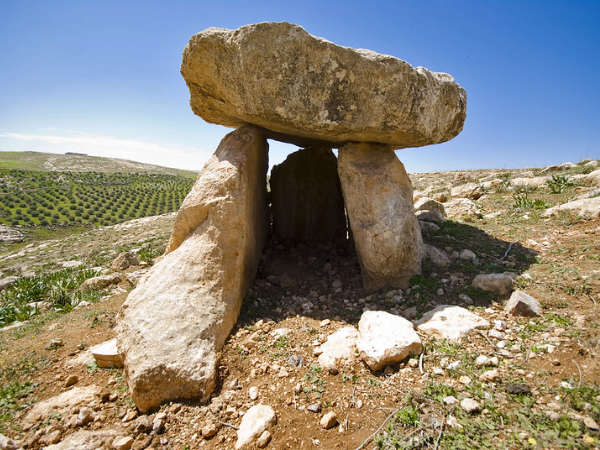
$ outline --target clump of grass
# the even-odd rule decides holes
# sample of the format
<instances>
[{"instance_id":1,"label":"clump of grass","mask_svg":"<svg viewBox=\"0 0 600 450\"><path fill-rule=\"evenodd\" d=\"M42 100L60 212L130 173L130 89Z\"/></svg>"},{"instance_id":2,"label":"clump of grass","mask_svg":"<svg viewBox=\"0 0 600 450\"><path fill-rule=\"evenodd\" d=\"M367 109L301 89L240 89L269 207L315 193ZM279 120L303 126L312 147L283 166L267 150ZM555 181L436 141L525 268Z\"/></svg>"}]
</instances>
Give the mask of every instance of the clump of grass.
<instances>
[{"instance_id":1,"label":"clump of grass","mask_svg":"<svg viewBox=\"0 0 600 450\"><path fill-rule=\"evenodd\" d=\"M552 175L552 179L545 182L547 185L551 194L560 194L564 192L568 188L574 185L573 181L566 175L559 174L561 175Z\"/></svg>"},{"instance_id":2,"label":"clump of grass","mask_svg":"<svg viewBox=\"0 0 600 450\"><path fill-rule=\"evenodd\" d=\"M528 192L524 192L513 194L513 208L521 210L539 210L547 208L551 206L544 200L540 198L535 198L533 199L529 198Z\"/></svg>"},{"instance_id":3,"label":"clump of grass","mask_svg":"<svg viewBox=\"0 0 600 450\"><path fill-rule=\"evenodd\" d=\"M98 274L93 270L68 268L53 273L31 277L20 277L0 295L0 327L8 325L17 321L24 321L38 314L39 310L35 303L43 301L50 302L55 309L64 312L70 311L83 301L96 301L99 297L99 291L77 291L82 282Z\"/></svg>"}]
</instances>

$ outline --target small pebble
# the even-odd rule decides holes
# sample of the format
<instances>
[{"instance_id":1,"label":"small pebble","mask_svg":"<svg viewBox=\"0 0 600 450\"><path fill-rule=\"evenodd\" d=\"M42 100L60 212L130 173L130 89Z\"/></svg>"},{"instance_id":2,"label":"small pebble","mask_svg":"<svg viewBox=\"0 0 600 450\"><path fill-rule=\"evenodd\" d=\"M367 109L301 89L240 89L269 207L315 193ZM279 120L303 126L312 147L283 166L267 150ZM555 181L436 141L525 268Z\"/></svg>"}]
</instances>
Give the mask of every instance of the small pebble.
<instances>
[{"instance_id":1,"label":"small pebble","mask_svg":"<svg viewBox=\"0 0 600 450\"><path fill-rule=\"evenodd\" d=\"M482 409L481 408L478 402L473 399L469 398L466 398L462 400L460 404L463 410L469 414L473 414L478 412Z\"/></svg>"}]
</instances>

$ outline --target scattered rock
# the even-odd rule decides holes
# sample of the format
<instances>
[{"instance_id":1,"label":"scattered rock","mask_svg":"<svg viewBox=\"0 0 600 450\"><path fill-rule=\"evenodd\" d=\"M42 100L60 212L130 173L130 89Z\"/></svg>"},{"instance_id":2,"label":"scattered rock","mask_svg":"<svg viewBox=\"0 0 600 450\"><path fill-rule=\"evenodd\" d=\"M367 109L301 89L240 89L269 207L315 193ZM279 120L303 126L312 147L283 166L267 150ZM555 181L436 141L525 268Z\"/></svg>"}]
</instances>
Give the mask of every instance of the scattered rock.
<instances>
[{"instance_id":1,"label":"scattered rock","mask_svg":"<svg viewBox=\"0 0 600 450\"><path fill-rule=\"evenodd\" d=\"M550 208L543 213L543 217L550 217L556 215L562 211L571 211L582 217L591 219L600 218L600 197L593 197L595 198L580 199Z\"/></svg>"},{"instance_id":2,"label":"scattered rock","mask_svg":"<svg viewBox=\"0 0 600 450\"><path fill-rule=\"evenodd\" d=\"M474 263L478 262L478 259L476 255L473 251L466 249L465 249L460 252L459 257L460 260L467 261Z\"/></svg>"},{"instance_id":3,"label":"scattered rock","mask_svg":"<svg viewBox=\"0 0 600 450\"><path fill-rule=\"evenodd\" d=\"M325 429L329 429L335 426L338 422L336 413L334 411L330 411L323 416L320 422L321 427Z\"/></svg>"},{"instance_id":4,"label":"scattered rock","mask_svg":"<svg viewBox=\"0 0 600 450\"><path fill-rule=\"evenodd\" d=\"M79 290L94 289L104 289L116 284L120 283L122 280L122 275L119 273L114 273L112 274L99 276L90 278L84 281L80 286Z\"/></svg>"},{"instance_id":5,"label":"scattered rock","mask_svg":"<svg viewBox=\"0 0 600 450\"><path fill-rule=\"evenodd\" d=\"M419 199L414 203L414 208L415 212L424 211L437 211L442 214L442 218L445 214L445 210L444 205L440 202L428 197L423 197Z\"/></svg>"},{"instance_id":6,"label":"scattered rock","mask_svg":"<svg viewBox=\"0 0 600 450\"><path fill-rule=\"evenodd\" d=\"M489 292L497 292L502 295L505 295L511 292L513 284L517 277L516 273L508 272L503 273L479 274L472 280L471 286L476 289L480 289Z\"/></svg>"},{"instance_id":7,"label":"scattered rock","mask_svg":"<svg viewBox=\"0 0 600 450\"><path fill-rule=\"evenodd\" d=\"M4 225L0 225L0 241L6 244L10 244L23 242L24 236L22 232L17 228L11 227Z\"/></svg>"},{"instance_id":8,"label":"scattered rock","mask_svg":"<svg viewBox=\"0 0 600 450\"><path fill-rule=\"evenodd\" d=\"M438 224L443 224L446 220L442 213L436 210L432 210L430 211L421 211L416 213L417 220L420 222L428 222Z\"/></svg>"},{"instance_id":9,"label":"scattered rock","mask_svg":"<svg viewBox=\"0 0 600 450\"><path fill-rule=\"evenodd\" d=\"M505 391L510 394L525 394L530 395L531 393L531 389L527 384L517 383L508 383L505 387Z\"/></svg>"},{"instance_id":10,"label":"scattered rock","mask_svg":"<svg viewBox=\"0 0 600 450\"><path fill-rule=\"evenodd\" d=\"M353 327L349 326L341 329L329 336L326 342L319 347L315 349L315 353L319 354L318 361L320 366L329 371L338 371L347 365L352 365L356 360L356 341L360 333Z\"/></svg>"},{"instance_id":11,"label":"scattered rock","mask_svg":"<svg viewBox=\"0 0 600 450\"><path fill-rule=\"evenodd\" d=\"M356 345L362 359L375 371L383 369L386 365L395 364L412 355L420 354L422 350L421 340L415 331L412 323L402 317L390 314L383 311L367 311L362 315L358 325L359 335Z\"/></svg>"},{"instance_id":12,"label":"scattered rock","mask_svg":"<svg viewBox=\"0 0 600 450\"><path fill-rule=\"evenodd\" d=\"M134 442L133 438L129 436L119 436L114 439L112 443L112 448L116 450L130 450Z\"/></svg>"},{"instance_id":13,"label":"scattered rock","mask_svg":"<svg viewBox=\"0 0 600 450\"><path fill-rule=\"evenodd\" d=\"M258 448L264 448L268 445L272 438L272 435L269 430L265 430L258 438L256 441L256 444Z\"/></svg>"},{"instance_id":14,"label":"scattered rock","mask_svg":"<svg viewBox=\"0 0 600 450\"><path fill-rule=\"evenodd\" d=\"M254 386L253 386L249 388L248 393L250 399L254 401L255 400L258 398L259 392L258 387Z\"/></svg>"},{"instance_id":15,"label":"scattered rock","mask_svg":"<svg viewBox=\"0 0 600 450\"><path fill-rule=\"evenodd\" d=\"M16 450L18 449L18 445L11 439L1 434L0 435L0 449L3 450Z\"/></svg>"},{"instance_id":16,"label":"scattered rock","mask_svg":"<svg viewBox=\"0 0 600 450\"><path fill-rule=\"evenodd\" d=\"M481 409L481 407L477 401L471 398L466 398L462 400L460 404L463 410L469 414L473 414L478 413Z\"/></svg>"},{"instance_id":17,"label":"scattered rock","mask_svg":"<svg viewBox=\"0 0 600 450\"><path fill-rule=\"evenodd\" d=\"M305 361L303 357L298 355L290 355L292 356L288 357L287 361L289 365L296 368L300 368L304 366L305 365Z\"/></svg>"},{"instance_id":18,"label":"scattered rock","mask_svg":"<svg viewBox=\"0 0 600 450\"><path fill-rule=\"evenodd\" d=\"M79 377L77 375L71 374L73 375L69 375L66 380L64 385L65 387L69 387L75 384L79 381Z\"/></svg>"},{"instance_id":19,"label":"scattered rock","mask_svg":"<svg viewBox=\"0 0 600 450\"><path fill-rule=\"evenodd\" d=\"M467 183L451 188L451 194L452 198L464 198L474 200L476 200L483 196L484 192L483 188L480 184L472 183Z\"/></svg>"},{"instance_id":20,"label":"scattered rock","mask_svg":"<svg viewBox=\"0 0 600 450\"><path fill-rule=\"evenodd\" d=\"M597 422L592 418L588 416L583 420L586 427L590 430L595 431L599 431L600 429L600 428Z\"/></svg>"},{"instance_id":21,"label":"scattered rock","mask_svg":"<svg viewBox=\"0 0 600 450\"><path fill-rule=\"evenodd\" d=\"M421 263L425 253L420 228L414 214L412 198L412 185L403 165L390 147L365 143L351 143L339 148L338 157L338 168L346 209L352 232L361 269L363 284L366 289L376 289L388 287L396 287L407 288L412 277L421 272Z\"/></svg>"},{"instance_id":22,"label":"scattered rock","mask_svg":"<svg viewBox=\"0 0 600 450\"><path fill-rule=\"evenodd\" d=\"M90 348L90 350L99 368L123 368L123 355L117 350L116 339L112 339L103 343Z\"/></svg>"},{"instance_id":23,"label":"scattered rock","mask_svg":"<svg viewBox=\"0 0 600 450\"><path fill-rule=\"evenodd\" d=\"M123 271L127 269L132 266L136 266L140 264L139 256L135 253L130 251L126 252L120 254L117 258L112 261L111 266L111 270L114 272L118 272Z\"/></svg>"},{"instance_id":24,"label":"scattered rock","mask_svg":"<svg viewBox=\"0 0 600 450\"><path fill-rule=\"evenodd\" d=\"M68 436L60 443L45 447L45 450L97 450L103 448L110 448L110 446L118 434L117 430L108 429L104 430L98 430L92 431L84 430L80 430L75 433Z\"/></svg>"},{"instance_id":25,"label":"scattered rock","mask_svg":"<svg viewBox=\"0 0 600 450\"><path fill-rule=\"evenodd\" d=\"M276 424L277 420L276 414L272 407L260 404L250 408L243 417L238 431L237 432L238 439L235 445L236 450L250 443L262 434L266 430Z\"/></svg>"},{"instance_id":26,"label":"scattered rock","mask_svg":"<svg viewBox=\"0 0 600 450\"><path fill-rule=\"evenodd\" d=\"M217 434L218 430L218 428L215 423L211 420L207 420L202 427L201 431L202 435L203 438L208 439L212 438L213 437Z\"/></svg>"},{"instance_id":27,"label":"scattered rock","mask_svg":"<svg viewBox=\"0 0 600 450\"><path fill-rule=\"evenodd\" d=\"M533 297L520 290L515 290L512 294L505 306L504 309L509 314L529 317L542 316L542 309L540 303Z\"/></svg>"},{"instance_id":28,"label":"scattered rock","mask_svg":"<svg viewBox=\"0 0 600 450\"><path fill-rule=\"evenodd\" d=\"M307 406L307 410L314 413L319 413L321 410L321 404L319 403L314 403Z\"/></svg>"},{"instance_id":29,"label":"scattered rock","mask_svg":"<svg viewBox=\"0 0 600 450\"><path fill-rule=\"evenodd\" d=\"M471 219L481 217L482 215L480 208L472 201L468 199L463 198L459 198L451 201L445 204L445 209L447 217L456 218Z\"/></svg>"},{"instance_id":30,"label":"scattered rock","mask_svg":"<svg viewBox=\"0 0 600 450\"><path fill-rule=\"evenodd\" d=\"M418 223L420 227L421 231L421 233L426 235L428 234L432 234L437 232L440 231L440 227L437 224L430 222L423 221L419 220Z\"/></svg>"},{"instance_id":31,"label":"scattered rock","mask_svg":"<svg viewBox=\"0 0 600 450\"><path fill-rule=\"evenodd\" d=\"M438 339L443 339L456 340L467 334L474 329L486 329L490 327L490 323L486 320L476 315L461 307L449 305L440 305L433 310L425 313L421 319L415 323L418 331Z\"/></svg>"},{"instance_id":32,"label":"scattered rock","mask_svg":"<svg viewBox=\"0 0 600 450\"><path fill-rule=\"evenodd\" d=\"M501 377L500 373L498 369L492 369L481 374L479 378L480 381L487 382L492 382L496 381L501 378Z\"/></svg>"},{"instance_id":33,"label":"scattered rock","mask_svg":"<svg viewBox=\"0 0 600 450\"><path fill-rule=\"evenodd\" d=\"M534 178L527 177L512 178L511 183L514 187L528 187L533 188L546 187L548 181L552 179L548 175L543 177L532 177Z\"/></svg>"},{"instance_id":34,"label":"scattered rock","mask_svg":"<svg viewBox=\"0 0 600 450\"><path fill-rule=\"evenodd\" d=\"M269 130L269 137L304 147L325 144L330 148L339 147L348 142L379 142L395 148L417 147L450 140L461 131L466 115L466 93L450 75L432 72L422 67L414 68L404 61L370 51L338 46L326 40L310 35L300 26L287 23L262 22L230 30L210 28L192 37L184 52L181 72L190 90L192 110L206 121L232 127L238 127L250 123Z\"/></svg>"}]
</instances>

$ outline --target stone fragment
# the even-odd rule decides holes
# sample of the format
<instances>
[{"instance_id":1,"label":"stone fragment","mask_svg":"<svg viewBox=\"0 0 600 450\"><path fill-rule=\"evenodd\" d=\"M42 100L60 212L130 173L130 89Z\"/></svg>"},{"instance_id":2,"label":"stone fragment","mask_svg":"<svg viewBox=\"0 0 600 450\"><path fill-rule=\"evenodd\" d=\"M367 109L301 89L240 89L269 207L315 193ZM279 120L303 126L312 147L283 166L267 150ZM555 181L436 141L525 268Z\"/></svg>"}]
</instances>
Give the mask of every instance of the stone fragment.
<instances>
[{"instance_id":1,"label":"stone fragment","mask_svg":"<svg viewBox=\"0 0 600 450\"><path fill-rule=\"evenodd\" d=\"M354 327L349 326L341 329L331 335L327 338L326 342L316 349L316 353L320 353L318 360L320 366L324 369L330 371L338 371L347 365L352 365L356 360L356 343L359 333Z\"/></svg>"},{"instance_id":2,"label":"stone fragment","mask_svg":"<svg viewBox=\"0 0 600 450\"><path fill-rule=\"evenodd\" d=\"M132 397L140 411L146 412L167 400L185 398L207 399L215 388L217 373L217 356L237 319L243 297L253 282L266 237L266 197L267 143L256 127L243 127L227 135L199 175L197 181L181 206L163 259L154 265L136 289L132 291L117 316L117 347L125 356L125 372Z\"/></svg>"},{"instance_id":3,"label":"stone fragment","mask_svg":"<svg viewBox=\"0 0 600 450\"><path fill-rule=\"evenodd\" d=\"M277 420L276 414L272 407L260 404L250 408L243 417L237 434L238 438L234 448L239 449L255 440L258 437L266 430L270 428L276 424Z\"/></svg>"},{"instance_id":4,"label":"stone fragment","mask_svg":"<svg viewBox=\"0 0 600 450\"><path fill-rule=\"evenodd\" d=\"M468 199L462 198L458 198L444 204L447 217L454 218L470 219L482 217L482 213L480 208L472 201Z\"/></svg>"},{"instance_id":5,"label":"stone fragment","mask_svg":"<svg viewBox=\"0 0 600 450\"><path fill-rule=\"evenodd\" d=\"M18 446L16 442L11 439L1 434L0 435L0 449L3 450L18 450Z\"/></svg>"},{"instance_id":6,"label":"stone fragment","mask_svg":"<svg viewBox=\"0 0 600 450\"><path fill-rule=\"evenodd\" d=\"M504 310L512 315L516 315L533 317L542 315L542 309L540 304L536 299L520 290L515 290L512 294L510 298L505 305Z\"/></svg>"},{"instance_id":7,"label":"stone fragment","mask_svg":"<svg viewBox=\"0 0 600 450\"><path fill-rule=\"evenodd\" d=\"M329 242L346 239L346 219L341 188L337 170L337 159L330 148L310 148L298 151L288 156L284 162L272 168L270 180L271 195L272 225L274 233L284 240L294 242L305 241Z\"/></svg>"},{"instance_id":8,"label":"stone fragment","mask_svg":"<svg viewBox=\"0 0 600 450\"><path fill-rule=\"evenodd\" d=\"M478 259L476 255L473 251L466 249L465 249L460 252L459 257L460 260L473 262L474 263L478 261Z\"/></svg>"},{"instance_id":9,"label":"stone fragment","mask_svg":"<svg viewBox=\"0 0 600 450\"><path fill-rule=\"evenodd\" d=\"M600 218L600 197L595 197L593 198L589 198L577 200L559 205L548 209L543 214L544 217L549 217L557 215L563 211L570 211L584 218L593 219Z\"/></svg>"},{"instance_id":10,"label":"stone fragment","mask_svg":"<svg viewBox=\"0 0 600 450\"><path fill-rule=\"evenodd\" d=\"M129 436L119 436L114 439L112 443L112 448L116 450L130 450L134 442L133 438Z\"/></svg>"},{"instance_id":11,"label":"stone fragment","mask_svg":"<svg viewBox=\"0 0 600 450\"><path fill-rule=\"evenodd\" d=\"M359 335L356 345L361 357L373 371L382 370L386 365L395 364L412 355L420 354L422 350L421 340L415 331L412 323L402 317L393 315L383 311L367 311L362 315L358 325Z\"/></svg>"},{"instance_id":12,"label":"stone fragment","mask_svg":"<svg viewBox=\"0 0 600 450\"><path fill-rule=\"evenodd\" d=\"M94 346L90 350L99 368L123 368L123 355L117 350L116 339L112 339L101 344Z\"/></svg>"},{"instance_id":13,"label":"stone fragment","mask_svg":"<svg viewBox=\"0 0 600 450\"><path fill-rule=\"evenodd\" d=\"M268 445L272 438L272 434L267 430L266 430L256 439L256 444L258 448L264 448Z\"/></svg>"},{"instance_id":14,"label":"stone fragment","mask_svg":"<svg viewBox=\"0 0 600 450\"><path fill-rule=\"evenodd\" d=\"M336 413L334 411L330 411L323 416L320 422L321 427L325 429L329 429L335 426L338 422Z\"/></svg>"},{"instance_id":15,"label":"stone fragment","mask_svg":"<svg viewBox=\"0 0 600 450\"><path fill-rule=\"evenodd\" d=\"M287 23L262 22L232 30L210 28L193 36L184 51L181 72L190 90L192 110L206 121L231 127L254 124L268 130L269 137L304 147L319 145L338 147L348 142L374 142L386 144L394 148L418 147L450 140L461 131L466 115L466 93L449 74L431 72L423 67L414 68L402 60L370 51L338 46L324 39L310 35L302 27Z\"/></svg>"},{"instance_id":16,"label":"stone fragment","mask_svg":"<svg viewBox=\"0 0 600 450\"><path fill-rule=\"evenodd\" d=\"M590 430L594 431L598 431L600 430L600 426L598 424L592 417L586 416L583 421L584 421L584 425Z\"/></svg>"},{"instance_id":17,"label":"stone fragment","mask_svg":"<svg viewBox=\"0 0 600 450\"><path fill-rule=\"evenodd\" d=\"M471 286L476 289L480 289L489 292L497 292L502 295L510 294L513 284L517 277L516 273L508 272L503 273L479 274L472 280Z\"/></svg>"},{"instance_id":18,"label":"stone fragment","mask_svg":"<svg viewBox=\"0 0 600 450\"><path fill-rule=\"evenodd\" d=\"M17 228L11 227L4 225L0 225L0 241L6 244L10 244L23 242L24 236L22 232Z\"/></svg>"},{"instance_id":19,"label":"stone fragment","mask_svg":"<svg viewBox=\"0 0 600 450\"><path fill-rule=\"evenodd\" d=\"M493 382L501 378L501 377L500 373L498 369L493 369L485 372L480 375L479 380L485 382Z\"/></svg>"},{"instance_id":20,"label":"stone fragment","mask_svg":"<svg viewBox=\"0 0 600 450\"><path fill-rule=\"evenodd\" d=\"M451 194L452 198L464 198L474 200L476 200L483 196L484 192L483 188L480 184L474 183L467 183L451 188Z\"/></svg>"},{"instance_id":21,"label":"stone fragment","mask_svg":"<svg viewBox=\"0 0 600 450\"><path fill-rule=\"evenodd\" d=\"M79 381L79 379L77 375L71 374L73 375L69 375L66 380L64 385L65 387L69 387L75 384Z\"/></svg>"},{"instance_id":22,"label":"stone fragment","mask_svg":"<svg viewBox=\"0 0 600 450\"><path fill-rule=\"evenodd\" d=\"M543 177L532 177L534 178L525 177L513 178L511 181L512 186L517 187L528 187L533 188L546 187L546 182L552 179L548 176Z\"/></svg>"},{"instance_id":23,"label":"stone fragment","mask_svg":"<svg viewBox=\"0 0 600 450\"><path fill-rule=\"evenodd\" d=\"M161 412L156 415L152 423L152 430L155 434L159 434L163 432L167 420L167 416L166 413Z\"/></svg>"},{"instance_id":24,"label":"stone fragment","mask_svg":"<svg viewBox=\"0 0 600 450\"><path fill-rule=\"evenodd\" d=\"M445 305L440 305L433 310L426 313L415 323L417 330L425 334L441 339L456 340L467 334L474 329L486 329L490 327L490 323L486 320L478 316L459 306Z\"/></svg>"},{"instance_id":25,"label":"stone fragment","mask_svg":"<svg viewBox=\"0 0 600 450\"><path fill-rule=\"evenodd\" d=\"M29 429L38 422L45 420L53 413L58 416L63 416L77 407L85 405L87 406L99 401L98 397L102 390L100 387L92 385L84 387L76 387L57 396L48 399L38 403L34 404L23 420L24 428Z\"/></svg>"},{"instance_id":26,"label":"stone fragment","mask_svg":"<svg viewBox=\"0 0 600 450\"><path fill-rule=\"evenodd\" d=\"M212 438L213 437L217 434L218 430L218 428L215 423L211 420L207 420L202 427L201 431L202 435L203 438L208 439Z\"/></svg>"},{"instance_id":27,"label":"stone fragment","mask_svg":"<svg viewBox=\"0 0 600 450\"><path fill-rule=\"evenodd\" d=\"M119 273L114 273L112 274L99 276L90 278L84 281L80 286L79 290L94 289L104 289L116 284L120 283L122 280L122 275Z\"/></svg>"},{"instance_id":28,"label":"stone fragment","mask_svg":"<svg viewBox=\"0 0 600 450\"><path fill-rule=\"evenodd\" d=\"M139 256L135 253L130 251L131 252L125 252L118 255L116 259L111 262L111 270L114 272L124 271L125 270L132 266L136 266L140 264Z\"/></svg>"},{"instance_id":29,"label":"stone fragment","mask_svg":"<svg viewBox=\"0 0 600 450\"><path fill-rule=\"evenodd\" d=\"M471 398L466 398L462 400L460 404L463 410L469 414L473 414L478 413L481 409L481 407L477 401Z\"/></svg>"},{"instance_id":30,"label":"stone fragment","mask_svg":"<svg viewBox=\"0 0 600 450\"><path fill-rule=\"evenodd\" d=\"M307 406L307 410L314 413L319 413L321 410L321 404L319 403L314 403Z\"/></svg>"},{"instance_id":31,"label":"stone fragment","mask_svg":"<svg viewBox=\"0 0 600 450\"><path fill-rule=\"evenodd\" d=\"M46 446L55 444L59 442L62 436L62 431L57 429L50 432L40 439L39 443L44 445ZM0 449L2 449L1 445Z\"/></svg>"},{"instance_id":32,"label":"stone fragment","mask_svg":"<svg viewBox=\"0 0 600 450\"><path fill-rule=\"evenodd\" d=\"M338 169L347 212L361 269L363 284L366 289L377 289L387 287L396 287L407 288L412 277L421 272L421 262L425 254L420 229L414 213L411 182L402 164L390 147L363 143L353 143L340 147L338 157Z\"/></svg>"},{"instance_id":33,"label":"stone fragment","mask_svg":"<svg viewBox=\"0 0 600 450\"><path fill-rule=\"evenodd\" d=\"M152 429L153 425L150 421L147 415L143 415L139 417L138 417L134 423L134 434L138 435L141 434L145 434L149 433Z\"/></svg>"},{"instance_id":34,"label":"stone fragment","mask_svg":"<svg viewBox=\"0 0 600 450\"><path fill-rule=\"evenodd\" d=\"M421 230L421 233L427 235L436 233L440 231L440 227L436 224L431 222L429 222L419 220L418 223Z\"/></svg>"},{"instance_id":35,"label":"stone fragment","mask_svg":"<svg viewBox=\"0 0 600 450\"><path fill-rule=\"evenodd\" d=\"M108 429L91 431L85 430L80 430L75 433L68 436L59 443L45 447L44 450L96 450L104 448L110 448L111 445L118 433L116 430Z\"/></svg>"},{"instance_id":36,"label":"stone fragment","mask_svg":"<svg viewBox=\"0 0 600 450\"><path fill-rule=\"evenodd\" d=\"M249 388L248 394L250 399L254 401L255 400L258 398L259 392L258 388L255 386L253 386Z\"/></svg>"},{"instance_id":37,"label":"stone fragment","mask_svg":"<svg viewBox=\"0 0 600 450\"><path fill-rule=\"evenodd\" d=\"M428 222L438 224L443 224L446 220L442 213L436 210L431 210L429 211L420 211L416 213L417 220L420 222Z\"/></svg>"},{"instance_id":38,"label":"stone fragment","mask_svg":"<svg viewBox=\"0 0 600 450\"><path fill-rule=\"evenodd\" d=\"M445 211L444 205L440 202L428 197L422 197L414 203L415 212L424 211L437 211L443 215L444 217Z\"/></svg>"},{"instance_id":39,"label":"stone fragment","mask_svg":"<svg viewBox=\"0 0 600 450\"><path fill-rule=\"evenodd\" d=\"M599 187L600 187L600 169L598 169L588 174L586 178L588 182L594 186Z\"/></svg>"}]
</instances>

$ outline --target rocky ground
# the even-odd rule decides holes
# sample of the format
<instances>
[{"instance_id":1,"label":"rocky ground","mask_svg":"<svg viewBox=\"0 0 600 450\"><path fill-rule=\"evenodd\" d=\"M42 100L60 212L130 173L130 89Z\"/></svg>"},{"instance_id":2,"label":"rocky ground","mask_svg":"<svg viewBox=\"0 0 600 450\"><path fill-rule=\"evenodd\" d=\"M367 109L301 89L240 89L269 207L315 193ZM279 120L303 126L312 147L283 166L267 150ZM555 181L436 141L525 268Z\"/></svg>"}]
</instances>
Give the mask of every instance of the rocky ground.
<instances>
[{"instance_id":1,"label":"rocky ground","mask_svg":"<svg viewBox=\"0 0 600 450\"><path fill-rule=\"evenodd\" d=\"M416 201L425 196L440 201L449 221L432 212L439 204L420 200L429 208L419 212L428 253L421 276L413 278L410 289L375 292L363 291L358 263L352 245L290 245L272 240L265 251L256 282L244 301L240 318L222 352L218 390L208 406L189 402L167 404L153 414L139 415L130 397L120 369L98 369L89 348L114 337L115 315L130 290L167 241L174 215L142 219L115 226L26 234L24 243L6 244L0 255L3 278L40 274L65 267L90 267L110 273L110 263L120 254L131 250L143 256L139 265L119 269L113 285L99 287L99 300L66 313L48 310L25 322L0 329L1 433L14 441L13 448L234 449L243 416L258 403L272 407L277 419L253 446L272 448L598 448L600 415L599 326L597 303L600 299L600 213L595 205L598 200L597 162L585 162L540 170L499 170L412 174ZM456 340L441 339L418 329L423 352L375 371L354 354L329 371L318 358L319 349L333 333L347 326L356 327L365 311L384 311L414 321L440 305L457 305L489 322ZM504 310L512 291L526 292L541 304L541 315L521 316ZM479 274L506 274L500 283L474 281ZM559 212L548 208L580 199L590 200ZM0 448L11 448L11 443L0 441Z\"/></svg>"}]
</instances>

